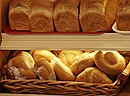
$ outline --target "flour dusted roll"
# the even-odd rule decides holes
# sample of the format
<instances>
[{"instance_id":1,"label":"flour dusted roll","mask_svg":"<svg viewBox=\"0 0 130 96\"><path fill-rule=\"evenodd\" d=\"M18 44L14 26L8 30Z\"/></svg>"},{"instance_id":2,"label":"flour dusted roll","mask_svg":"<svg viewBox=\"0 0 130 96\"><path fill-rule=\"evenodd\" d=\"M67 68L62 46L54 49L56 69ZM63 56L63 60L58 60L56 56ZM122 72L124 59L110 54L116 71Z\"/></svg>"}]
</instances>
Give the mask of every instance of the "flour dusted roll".
<instances>
[{"instance_id":1,"label":"flour dusted roll","mask_svg":"<svg viewBox=\"0 0 130 96\"><path fill-rule=\"evenodd\" d=\"M123 56L121 55L116 51L97 51L97 53L95 55L94 59L95 63L99 69L106 73L110 75L118 75L123 71L126 66L125 60Z\"/></svg>"},{"instance_id":2,"label":"flour dusted roll","mask_svg":"<svg viewBox=\"0 0 130 96\"><path fill-rule=\"evenodd\" d=\"M53 66L44 58L43 58L39 60L35 63L34 70L35 74L38 75L39 78L43 80L56 80L56 75L54 71Z\"/></svg>"},{"instance_id":3,"label":"flour dusted roll","mask_svg":"<svg viewBox=\"0 0 130 96\"><path fill-rule=\"evenodd\" d=\"M81 82L95 83L101 83L105 84L106 83L110 83L108 84L112 83L112 80L110 78L109 79L107 75L100 70L94 67L90 67L88 68L87 68L81 73L77 76L76 81Z\"/></svg>"},{"instance_id":4,"label":"flour dusted roll","mask_svg":"<svg viewBox=\"0 0 130 96\"><path fill-rule=\"evenodd\" d=\"M37 77L34 73L33 69L34 67L35 62L34 61L32 57L29 53L23 51L21 52L15 56L15 57L10 60L9 61L7 64L7 69L9 77L13 79L23 80L28 79L36 79Z\"/></svg>"},{"instance_id":5,"label":"flour dusted roll","mask_svg":"<svg viewBox=\"0 0 130 96\"><path fill-rule=\"evenodd\" d=\"M117 9L118 3L119 0L81 0L80 9L80 14L79 18L82 30L84 31L82 32L91 32L104 31L108 31L110 27L111 27L114 22L116 18Z\"/></svg>"},{"instance_id":6,"label":"flour dusted roll","mask_svg":"<svg viewBox=\"0 0 130 96\"><path fill-rule=\"evenodd\" d=\"M117 21L116 25L117 23L117 29L123 31L130 31L130 0L120 0L118 11L117 18L116 23Z\"/></svg>"},{"instance_id":7,"label":"flour dusted roll","mask_svg":"<svg viewBox=\"0 0 130 96\"><path fill-rule=\"evenodd\" d=\"M31 31L36 32L53 32L54 30L53 21L53 17L54 3L52 0L33 0L33 2L32 2L30 11L29 16L29 20L31 28Z\"/></svg>"},{"instance_id":8,"label":"flour dusted roll","mask_svg":"<svg viewBox=\"0 0 130 96\"><path fill-rule=\"evenodd\" d=\"M54 17L54 21L57 33L58 32L78 32L80 31L78 19L78 9L79 1L77 0L78 1L74 0L56 0L55 4Z\"/></svg>"},{"instance_id":9,"label":"flour dusted roll","mask_svg":"<svg viewBox=\"0 0 130 96\"><path fill-rule=\"evenodd\" d=\"M34 60L36 63L39 59L44 58L50 62L54 57L56 57L53 53L47 50L31 50L30 53L34 59Z\"/></svg>"},{"instance_id":10,"label":"flour dusted roll","mask_svg":"<svg viewBox=\"0 0 130 96\"><path fill-rule=\"evenodd\" d=\"M82 51L78 50L62 50L59 54L59 58L61 59L63 63L67 65L69 68L76 59L76 56L80 56L84 53Z\"/></svg>"},{"instance_id":11,"label":"flour dusted roll","mask_svg":"<svg viewBox=\"0 0 130 96\"><path fill-rule=\"evenodd\" d=\"M10 28L13 30L30 30L29 17L29 13L31 2L33 0L12 0L10 1L9 16L9 20Z\"/></svg>"},{"instance_id":12,"label":"flour dusted roll","mask_svg":"<svg viewBox=\"0 0 130 96\"><path fill-rule=\"evenodd\" d=\"M95 52L91 52L93 53L83 53L80 58L73 63L72 62L71 68L72 72L76 75L77 75L86 69L86 68L94 66L95 62L94 64L94 58Z\"/></svg>"}]
</instances>

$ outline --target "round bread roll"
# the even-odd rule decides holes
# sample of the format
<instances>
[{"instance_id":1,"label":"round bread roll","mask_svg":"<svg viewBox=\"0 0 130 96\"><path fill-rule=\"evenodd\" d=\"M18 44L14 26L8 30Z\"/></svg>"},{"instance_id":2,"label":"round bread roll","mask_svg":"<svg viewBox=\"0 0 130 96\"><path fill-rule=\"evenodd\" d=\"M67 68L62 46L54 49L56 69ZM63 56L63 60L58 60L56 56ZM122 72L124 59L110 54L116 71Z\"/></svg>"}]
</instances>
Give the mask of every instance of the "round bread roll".
<instances>
[{"instance_id":1,"label":"round bread roll","mask_svg":"<svg viewBox=\"0 0 130 96\"><path fill-rule=\"evenodd\" d=\"M107 75L100 70L95 67L91 67L87 68L77 76L76 81L78 82L82 82L95 83L103 83L101 84L110 83L108 84L112 83L112 80L110 78L109 79Z\"/></svg>"},{"instance_id":2,"label":"round bread roll","mask_svg":"<svg viewBox=\"0 0 130 96\"><path fill-rule=\"evenodd\" d=\"M62 61L62 62L68 66L69 68L75 60L75 57L78 56L82 55L84 53L82 51L72 50L64 50L59 53L59 57Z\"/></svg>"},{"instance_id":3,"label":"round bread roll","mask_svg":"<svg viewBox=\"0 0 130 96\"><path fill-rule=\"evenodd\" d=\"M41 59L35 63L34 70L35 74L39 76L40 79L45 80L56 80L56 76L52 65L44 58Z\"/></svg>"},{"instance_id":4,"label":"round bread roll","mask_svg":"<svg viewBox=\"0 0 130 96\"><path fill-rule=\"evenodd\" d=\"M50 62L54 57L56 57L54 54L47 50L32 50L28 53L30 53L34 59L35 62L39 61L41 58L44 58Z\"/></svg>"},{"instance_id":5,"label":"round bread roll","mask_svg":"<svg viewBox=\"0 0 130 96\"><path fill-rule=\"evenodd\" d=\"M82 56L80 56L79 60L76 61L72 64L71 69L74 74L77 75L83 71L88 67L90 67L94 66L95 62L94 64L94 58L95 52L91 52L93 53L83 53Z\"/></svg>"},{"instance_id":6,"label":"round bread roll","mask_svg":"<svg viewBox=\"0 0 130 96\"><path fill-rule=\"evenodd\" d=\"M22 51L20 53L15 56L15 57L10 60L9 61L7 64L7 68L9 77L11 77L13 79L23 80L28 79L36 79L37 77L34 73L33 69L34 67L35 62L34 61L32 57L29 53Z\"/></svg>"},{"instance_id":7,"label":"round bread roll","mask_svg":"<svg viewBox=\"0 0 130 96\"><path fill-rule=\"evenodd\" d=\"M125 60L123 56L121 55L116 51L97 51L94 58L95 63L99 69L106 73L110 75L118 75L123 71L126 66Z\"/></svg>"}]
</instances>

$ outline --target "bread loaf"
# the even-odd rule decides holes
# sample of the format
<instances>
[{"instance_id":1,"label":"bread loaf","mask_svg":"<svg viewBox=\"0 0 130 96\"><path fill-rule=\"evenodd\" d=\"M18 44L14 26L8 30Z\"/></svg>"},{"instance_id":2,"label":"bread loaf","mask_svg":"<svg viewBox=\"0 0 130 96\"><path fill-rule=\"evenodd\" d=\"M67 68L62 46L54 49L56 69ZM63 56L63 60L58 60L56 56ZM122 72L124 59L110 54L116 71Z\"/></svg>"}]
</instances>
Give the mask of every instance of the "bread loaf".
<instances>
[{"instance_id":1,"label":"bread loaf","mask_svg":"<svg viewBox=\"0 0 130 96\"><path fill-rule=\"evenodd\" d=\"M36 63L39 59L44 58L50 62L54 57L56 57L54 54L47 50L31 50L30 53L34 59L34 60Z\"/></svg>"},{"instance_id":2,"label":"bread loaf","mask_svg":"<svg viewBox=\"0 0 130 96\"><path fill-rule=\"evenodd\" d=\"M95 83L104 83L102 84L106 83L110 83L108 84L112 83L112 80L110 78L109 79L107 75L98 69L94 67L90 67L88 68L87 68L81 73L77 76L76 81L81 82Z\"/></svg>"},{"instance_id":3,"label":"bread loaf","mask_svg":"<svg viewBox=\"0 0 130 96\"><path fill-rule=\"evenodd\" d=\"M121 55L116 51L97 51L97 53L95 55L94 59L95 63L99 69L106 73L110 75L118 75L123 71L126 66L126 63L124 57Z\"/></svg>"},{"instance_id":4,"label":"bread loaf","mask_svg":"<svg viewBox=\"0 0 130 96\"><path fill-rule=\"evenodd\" d=\"M72 72L70 68L63 63L59 58L55 57L51 60L51 64L54 64L54 69L56 73L59 80L68 81L74 81L76 77L75 76Z\"/></svg>"},{"instance_id":5,"label":"bread loaf","mask_svg":"<svg viewBox=\"0 0 130 96\"><path fill-rule=\"evenodd\" d=\"M120 0L118 11L116 23L117 25L117 29L123 31L130 31L130 0Z\"/></svg>"},{"instance_id":6,"label":"bread loaf","mask_svg":"<svg viewBox=\"0 0 130 96\"><path fill-rule=\"evenodd\" d=\"M114 22L116 18L117 9L118 1L120 0L81 0L80 9L80 14L79 18L81 27L84 33L85 32L91 32L104 31L108 31Z\"/></svg>"},{"instance_id":7,"label":"bread loaf","mask_svg":"<svg viewBox=\"0 0 130 96\"><path fill-rule=\"evenodd\" d=\"M86 68L94 66L95 62L94 64L94 58L95 52L91 53L83 53L81 57L78 59L80 60L78 60L73 63L72 62L71 68L72 72L76 75L77 75L86 69Z\"/></svg>"},{"instance_id":8,"label":"bread loaf","mask_svg":"<svg viewBox=\"0 0 130 96\"><path fill-rule=\"evenodd\" d=\"M29 17L29 13L31 2L33 0L12 0L10 1L9 16L9 20L10 28L13 30L30 30Z\"/></svg>"},{"instance_id":9,"label":"bread loaf","mask_svg":"<svg viewBox=\"0 0 130 96\"><path fill-rule=\"evenodd\" d=\"M10 60L9 61L7 64L7 69L9 77L13 79L23 80L28 79L36 79L37 77L34 73L33 69L34 67L35 62L34 61L32 57L29 53L23 51L21 52L13 58Z\"/></svg>"},{"instance_id":10,"label":"bread loaf","mask_svg":"<svg viewBox=\"0 0 130 96\"><path fill-rule=\"evenodd\" d=\"M53 19L54 2L50 0L33 0L31 6L29 16L29 20L31 28L31 31L34 32L54 32Z\"/></svg>"},{"instance_id":11,"label":"bread loaf","mask_svg":"<svg viewBox=\"0 0 130 96\"><path fill-rule=\"evenodd\" d=\"M83 52L79 50L80 51L76 50L62 50L59 54L59 58L61 59L63 63L69 67L70 67L75 60L76 60L76 56L80 56L84 53Z\"/></svg>"},{"instance_id":12,"label":"bread loaf","mask_svg":"<svg viewBox=\"0 0 130 96\"><path fill-rule=\"evenodd\" d=\"M80 32L79 24L78 19L78 10L79 0L56 0L55 5L54 15L54 19L55 27L57 32Z\"/></svg>"},{"instance_id":13,"label":"bread loaf","mask_svg":"<svg viewBox=\"0 0 130 96\"><path fill-rule=\"evenodd\" d=\"M45 80L56 80L56 76L52 65L44 58L43 58L39 60L35 63L34 70L35 74L37 74L40 79Z\"/></svg>"}]
</instances>

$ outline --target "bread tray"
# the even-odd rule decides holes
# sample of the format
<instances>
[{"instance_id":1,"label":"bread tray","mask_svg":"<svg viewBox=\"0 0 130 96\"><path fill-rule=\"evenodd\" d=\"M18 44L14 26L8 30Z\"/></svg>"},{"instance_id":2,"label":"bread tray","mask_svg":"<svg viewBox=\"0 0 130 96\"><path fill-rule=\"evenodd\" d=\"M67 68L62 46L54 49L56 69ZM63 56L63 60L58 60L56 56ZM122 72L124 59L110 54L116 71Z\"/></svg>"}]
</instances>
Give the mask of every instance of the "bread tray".
<instances>
[{"instance_id":1,"label":"bread tray","mask_svg":"<svg viewBox=\"0 0 130 96\"><path fill-rule=\"evenodd\" d=\"M10 34L45 34L56 35L60 35L64 34L68 35L72 35L75 34L73 35L79 34L77 35L82 34L80 35L85 34L102 34L106 32L37 32L25 31L21 31L11 30L9 26L7 26L4 30L5 33Z\"/></svg>"},{"instance_id":2,"label":"bread tray","mask_svg":"<svg viewBox=\"0 0 130 96\"><path fill-rule=\"evenodd\" d=\"M121 34L130 34L130 31L121 31L117 29L117 26L116 21L112 27L113 31Z\"/></svg>"},{"instance_id":3,"label":"bread tray","mask_svg":"<svg viewBox=\"0 0 130 96\"><path fill-rule=\"evenodd\" d=\"M63 81L45 80L40 80L36 79L28 80L12 80L7 78L7 76L3 76L3 77L0 82L0 84L1 84L10 92L14 94L21 94L19 93L26 94L40 94L57 95L65 95L82 96L86 95L89 96L99 96L103 95L108 96L117 96L117 95L121 89L127 81L129 76L129 71L125 69L118 77L117 79L114 83L108 84L90 83L83 82L67 81Z\"/></svg>"}]
</instances>

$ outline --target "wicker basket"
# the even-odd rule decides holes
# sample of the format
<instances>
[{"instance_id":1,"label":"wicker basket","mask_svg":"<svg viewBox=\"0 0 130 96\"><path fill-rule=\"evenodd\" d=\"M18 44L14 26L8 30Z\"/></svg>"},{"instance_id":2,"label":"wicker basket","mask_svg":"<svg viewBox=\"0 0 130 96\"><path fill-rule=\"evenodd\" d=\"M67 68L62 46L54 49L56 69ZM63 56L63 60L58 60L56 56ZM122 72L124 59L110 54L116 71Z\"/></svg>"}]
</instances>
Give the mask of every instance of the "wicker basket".
<instances>
[{"instance_id":1,"label":"wicker basket","mask_svg":"<svg viewBox=\"0 0 130 96\"><path fill-rule=\"evenodd\" d=\"M89 96L106 95L117 95L117 94L124 85L125 84L127 80L129 75L129 71L125 69L118 77L117 79L114 83L110 84L97 84L93 83L79 82L65 81L61 81L45 80L10 80L5 77L7 76L4 76L0 82L3 86L11 92L14 93L22 93L45 94L50 94L70 95L85 95Z\"/></svg>"}]
</instances>

